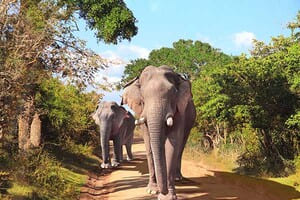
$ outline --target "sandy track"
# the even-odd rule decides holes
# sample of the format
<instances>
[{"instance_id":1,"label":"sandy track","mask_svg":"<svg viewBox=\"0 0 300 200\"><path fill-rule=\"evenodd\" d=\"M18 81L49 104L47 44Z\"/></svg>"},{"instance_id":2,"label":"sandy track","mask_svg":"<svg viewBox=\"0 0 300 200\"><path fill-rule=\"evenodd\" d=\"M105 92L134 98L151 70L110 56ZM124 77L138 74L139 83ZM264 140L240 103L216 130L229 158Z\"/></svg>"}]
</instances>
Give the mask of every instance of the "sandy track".
<instances>
[{"instance_id":1,"label":"sandy track","mask_svg":"<svg viewBox=\"0 0 300 200\"><path fill-rule=\"evenodd\" d=\"M183 174L186 178L183 182L176 185L176 191L179 199L202 200L234 200L238 199L243 200L289 200L300 199L300 193L295 190L294 188L270 181L243 176L232 173L220 171L215 171L208 169L202 164L195 162L195 161L183 160ZM150 195L146 193L146 187L148 178L147 171L147 164L144 145L140 140L135 144L133 145L134 161L122 163L122 166L117 169L111 170L105 170L99 175L91 175L86 186L82 190L80 198L82 200L93 199L98 200L151 200L157 199L155 195Z\"/></svg>"}]
</instances>

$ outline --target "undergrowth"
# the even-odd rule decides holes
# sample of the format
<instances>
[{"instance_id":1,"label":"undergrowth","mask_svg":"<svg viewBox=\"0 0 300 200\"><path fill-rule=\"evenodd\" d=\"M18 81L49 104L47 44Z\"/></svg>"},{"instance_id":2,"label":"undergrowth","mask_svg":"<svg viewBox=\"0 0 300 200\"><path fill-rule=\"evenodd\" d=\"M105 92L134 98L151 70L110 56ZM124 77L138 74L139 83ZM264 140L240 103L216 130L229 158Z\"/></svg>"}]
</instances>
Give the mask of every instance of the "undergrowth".
<instances>
[{"instance_id":1,"label":"undergrowth","mask_svg":"<svg viewBox=\"0 0 300 200\"><path fill-rule=\"evenodd\" d=\"M87 178L86 172L90 169L83 169L83 167L93 167L97 166L98 162L97 160L89 159L93 148L86 146L88 145L76 144L71 141L66 141L67 145L53 147L53 145L47 147L35 149L25 153L21 153L14 150L5 148L5 145L1 144L0 149L0 199L30 199L53 200L67 200L76 199L80 193L80 187L86 182ZM63 154L63 152L69 152L67 155L72 158L72 165L66 162L69 160L60 159L59 154ZM83 162L82 170L78 170L81 166L81 162ZM85 162L83 160L91 160L94 162ZM75 171L73 165L78 166ZM76 158L81 155L80 159Z\"/></svg>"}]
</instances>

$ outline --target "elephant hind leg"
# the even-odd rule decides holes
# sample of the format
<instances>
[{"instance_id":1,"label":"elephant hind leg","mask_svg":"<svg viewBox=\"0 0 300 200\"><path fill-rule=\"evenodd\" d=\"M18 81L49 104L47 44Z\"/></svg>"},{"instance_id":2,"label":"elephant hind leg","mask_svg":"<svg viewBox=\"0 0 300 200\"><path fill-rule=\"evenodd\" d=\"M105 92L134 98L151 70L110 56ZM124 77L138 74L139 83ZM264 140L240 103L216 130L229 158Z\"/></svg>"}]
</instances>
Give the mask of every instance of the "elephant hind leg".
<instances>
[{"instance_id":1,"label":"elephant hind leg","mask_svg":"<svg viewBox=\"0 0 300 200\"><path fill-rule=\"evenodd\" d=\"M129 142L125 144L127 155L127 160L129 161L133 160L132 148L131 150L132 146L132 142Z\"/></svg>"},{"instance_id":2,"label":"elephant hind leg","mask_svg":"<svg viewBox=\"0 0 300 200\"><path fill-rule=\"evenodd\" d=\"M127 154L127 160L129 161L133 160L132 148L133 140L133 130L129 132L132 133L128 139L125 145Z\"/></svg>"}]
</instances>

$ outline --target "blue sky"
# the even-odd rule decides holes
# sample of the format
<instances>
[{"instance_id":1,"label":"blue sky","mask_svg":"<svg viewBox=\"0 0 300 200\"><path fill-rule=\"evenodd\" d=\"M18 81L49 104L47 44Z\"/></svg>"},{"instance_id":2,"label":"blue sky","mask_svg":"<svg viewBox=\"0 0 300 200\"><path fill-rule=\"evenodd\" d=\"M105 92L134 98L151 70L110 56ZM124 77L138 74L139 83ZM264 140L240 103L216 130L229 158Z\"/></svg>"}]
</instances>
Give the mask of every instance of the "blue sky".
<instances>
[{"instance_id":1,"label":"blue sky","mask_svg":"<svg viewBox=\"0 0 300 200\"><path fill-rule=\"evenodd\" d=\"M80 31L77 36L87 41L88 47L106 58L120 61L124 64L112 65L110 69L100 72L98 78L105 76L112 81L119 80L123 72L125 64L136 58L146 58L151 50L163 47L171 47L173 42L183 39L199 40L210 43L213 46L228 54L237 55L248 52L251 47L253 38L267 42L269 42L272 36L285 35L291 34L286 28L287 23L293 20L300 9L300 0L184 0L125 0L126 4L133 12L138 21L137 25L139 29L138 34L130 42L124 41L116 45L109 45L102 43L97 43L93 33L85 30L85 25L82 20L79 20ZM112 100L120 102L120 92L114 92L105 94L104 100Z\"/></svg>"}]
</instances>

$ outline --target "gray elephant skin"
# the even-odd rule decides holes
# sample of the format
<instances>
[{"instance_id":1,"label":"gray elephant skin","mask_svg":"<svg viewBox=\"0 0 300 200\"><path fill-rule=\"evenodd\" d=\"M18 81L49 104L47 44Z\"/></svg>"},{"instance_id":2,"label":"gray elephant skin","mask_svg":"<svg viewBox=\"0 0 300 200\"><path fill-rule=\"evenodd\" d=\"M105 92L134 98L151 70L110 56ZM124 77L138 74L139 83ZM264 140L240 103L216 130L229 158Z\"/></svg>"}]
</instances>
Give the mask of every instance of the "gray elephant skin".
<instances>
[{"instance_id":1,"label":"gray elephant skin","mask_svg":"<svg viewBox=\"0 0 300 200\"><path fill-rule=\"evenodd\" d=\"M112 166L114 167L118 166L123 159L123 145L125 145L127 153L127 159L132 161L133 157L131 150L133 139L135 124L134 125L135 120L132 114L123 107L118 105L116 102L108 102L104 101L99 103L96 110L91 117L95 120L95 123L99 126L100 130L100 138L102 154L102 160L101 168L108 168ZM112 162L111 161L109 151L109 140L113 140L114 152L114 158Z\"/></svg>"},{"instance_id":2,"label":"gray elephant skin","mask_svg":"<svg viewBox=\"0 0 300 200\"><path fill-rule=\"evenodd\" d=\"M181 161L183 150L189 135L190 131L194 124L196 115L195 107L192 99L191 86L190 81L176 73L169 66L159 66L161 67L147 66L139 76L125 87L122 98L122 103L127 104L132 109L139 118L136 122L141 124L144 134L149 173L148 193L152 193L159 192L158 199L162 200L177 199L175 191L175 179L182 179L181 170Z\"/></svg>"}]
</instances>

